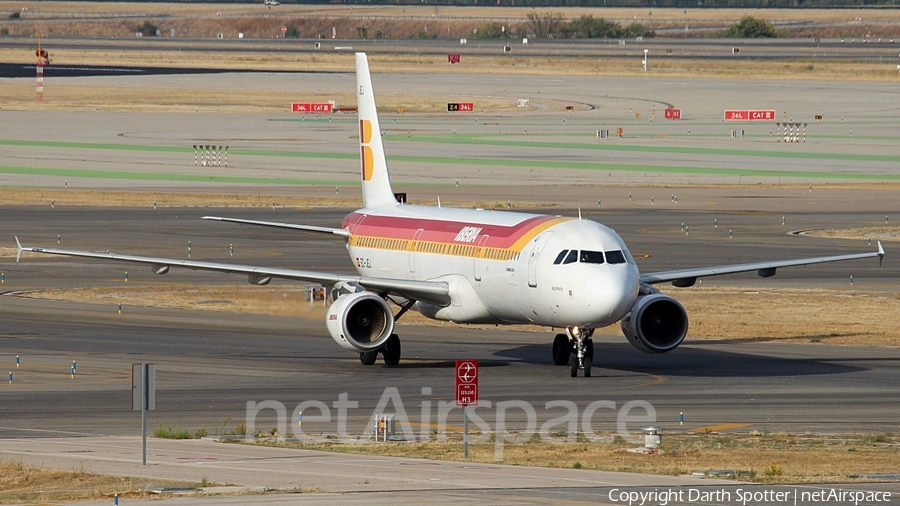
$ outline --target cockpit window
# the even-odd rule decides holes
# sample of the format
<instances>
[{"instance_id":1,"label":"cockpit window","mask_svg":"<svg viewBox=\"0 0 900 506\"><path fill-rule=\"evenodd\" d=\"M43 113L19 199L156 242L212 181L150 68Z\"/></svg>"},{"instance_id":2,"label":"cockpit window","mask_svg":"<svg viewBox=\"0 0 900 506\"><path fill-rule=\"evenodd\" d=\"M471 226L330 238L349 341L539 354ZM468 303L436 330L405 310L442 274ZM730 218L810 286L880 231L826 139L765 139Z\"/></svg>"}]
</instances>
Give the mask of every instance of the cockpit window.
<instances>
[{"instance_id":1,"label":"cockpit window","mask_svg":"<svg viewBox=\"0 0 900 506\"><path fill-rule=\"evenodd\" d=\"M580 262L584 263L599 264L604 264L604 258L603 253L598 251L594 251L582 250L580 256Z\"/></svg>"},{"instance_id":2,"label":"cockpit window","mask_svg":"<svg viewBox=\"0 0 900 506\"><path fill-rule=\"evenodd\" d=\"M568 264L576 262L578 258L578 254L577 250L571 250L563 262L563 264Z\"/></svg>"},{"instance_id":3,"label":"cockpit window","mask_svg":"<svg viewBox=\"0 0 900 506\"><path fill-rule=\"evenodd\" d=\"M618 250L614 250L612 251L608 251L605 253L606 259L609 264L617 264L626 263L626 258L622 251Z\"/></svg>"},{"instance_id":4,"label":"cockpit window","mask_svg":"<svg viewBox=\"0 0 900 506\"><path fill-rule=\"evenodd\" d=\"M556 265L560 264L565 256L568 252L570 250L564 250L559 253L559 254L554 261L553 264Z\"/></svg>"}]
</instances>

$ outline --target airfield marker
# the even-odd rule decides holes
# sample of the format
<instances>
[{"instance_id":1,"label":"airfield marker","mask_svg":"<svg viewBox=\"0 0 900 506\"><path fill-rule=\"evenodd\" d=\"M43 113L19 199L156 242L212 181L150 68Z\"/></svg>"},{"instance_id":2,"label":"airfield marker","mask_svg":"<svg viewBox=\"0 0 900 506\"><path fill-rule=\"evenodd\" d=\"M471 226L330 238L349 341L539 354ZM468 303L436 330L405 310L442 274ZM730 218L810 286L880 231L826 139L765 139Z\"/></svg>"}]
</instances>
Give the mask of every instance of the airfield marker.
<instances>
[{"instance_id":1,"label":"airfield marker","mask_svg":"<svg viewBox=\"0 0 900 506\"><path fill-rule=\"evenodd\" d=\"M850 279L850 285L853 286L853 277L851 274Z\"/></svg>"},{"instance_id":2,"label":"airfield marker","mask_svg":"<svg viewBox=\"0 0 900 506\"><path fill-rule=\"evenodd\" d=\"M5 283L5 273L0 273L0 284Z\"/></svg>"},{"instance_id":3,"label":"airfield marker","mask_svg":"<svg viewBox=\"0 0 900 506\"><path fill-rule=\"evenodd\" d=\"M16 355L16 368L19 368L20 366L20 359L19 355Z\"/></svg>"},{"instance_id":4,"label":"airfield marker","mask_svg":"<svg viewBox=\"0 0 900 506\"><path fill-rule=\"evenodd\" d=\"M153 208L156 209L157 209L157 203L155 200L153 203Z\"/></svg>"},{"instance_id":5,"label":"airfield marker","mask_svg":"<svg viewBox=\"0 0 900 506\"><path fill-rule=\"evenodd\" d=\"M782 225L784 226L786 222L784 215L782 218Z\"/></svg>"},{"instance_id":6,"label":"airfield marker","mask_svg":"<svg viewBox=\"0 0 900 506\"><path fill-rule=\"evenodd\" d=\"M58 234L57 241L58 245L61 244L61 235Z\"/></svg>"},{"instance_id":7,"label":"airfield marker","mask_svg":"<svg viewBox=\"0 0 900 506\"><path fill-rule=\"evenodd\" d=\"M680 412L679 416L679 420L680 426L683 426L684 424L684 413L682 412Z\"/></svg>"},{"instance_id":8,"label":"airfield marker","mask_svg":"<svg viewBox=\"0 0 900 506\"><path fill-rule=\"evenodd\" d=\"M191 256L192 250L192 245L190 240L188 243L188 257L190 260Z\"/></svg>"},{"instance_id":9,"label":"airfield marker","mask_svg":"<svg viewBox=\"0 0 900 506\"><path fill-rule=\"evenodd\" d=\"M233 244L230 244L229 247L230 256L233 257L234 249Z\"/></svg>"},{"instance_id":10,"label":"airfield marker","mask_svg":"<svg viewBox=\"0 0 900 506\"><path fill-rule=\"evenodd\" d=\"M714 228L717 228L718 222L718 220L716 219L714 219Z\"/></svg>"},{"instance_id":11,"label":"airfield marker","mask_svg":"<svg viewBox=\"0 0 900 506\"><path fill-rule=\"evenodd\" d=\"M55 208L55 200L51 200L51 208Z\"/></svg>"},{"instance_id":12,"label":"airfield marker","mask_svg":"<svg viewBox=\"0 0 900 506\"><path fill-rule=\"evenodd\" d=\"M9 384L12 385L13 383L13 374L10 370L9 375Z\"/></svg>"},{"instance_id":13,"label":"airfield marker","mask_svg":"<svg viewBox=\"0 0 900 506\"><path fill-rule=\"evenodd\" d=\"M885 224L888 224L888 217L886 214L885 219Z\"/></svg>"},{"instance_id":14,"label":"airfield marker","mask_svg":"<svg viewBox=\"0 0 900 506\"><path fill-rule=\"evenodd\" d=\"M128 283L128 271L125 271L124 276L124 282Z\"/></svg>"},{"instance_id":15,"label":"airfield marker","mask_svg":"<svg viewBox=\"0 0 900 506\"><path fill-rule=\"evenodd\" d=\"M633 201L632 197L632 193L629 193L629 201Z\"/></svg>"},{"instance_id":16,"label":"airfield marker","mask_svg":"<svg viewBox=\"0 0 900 506\"><path fill-rule=\"evenodd\" d=\"M120 302L118 305L118 314L122 315L122 305Z\"/></svg>"},{"instance_id":17,"label":"airfield marker","mask_svg":"<svg viewBox=\"0 0 900 506\"><path fill-rule=\"evenodd\" d=\"M655 204L654 203L654 197L651 197L651 205Z\"/></svg>"},{"instance_id":18,"label":"airfield marker","mask_svg":"<svg viewBox=\"0 0 900 506\"><path fill-rule=\"evenodd\" d=\"M731 230L729 230L729 237L730 239L733 238L733 231Z\"/></svg>"}]
</instances>

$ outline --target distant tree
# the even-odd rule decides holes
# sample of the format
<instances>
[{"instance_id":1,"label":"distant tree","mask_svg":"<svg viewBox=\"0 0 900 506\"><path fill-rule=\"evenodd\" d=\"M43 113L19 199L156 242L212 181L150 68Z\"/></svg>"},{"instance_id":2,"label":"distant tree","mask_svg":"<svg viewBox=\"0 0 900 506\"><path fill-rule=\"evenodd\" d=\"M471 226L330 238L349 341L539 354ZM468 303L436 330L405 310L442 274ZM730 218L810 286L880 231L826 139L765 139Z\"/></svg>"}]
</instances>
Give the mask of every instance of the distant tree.
<instances>
[{"instance_id":1,"label":"distant tree","mask_svg":"<svg viewBox=\"0 0 900 506\"><path fill-rule=\"evenodd\" d=\"M497 39L505 37L504 25L498 22L492 22L480 27L475 35L475 38L492 39Z\"/></svg>"},{"instance_id":2,"label":"distant tree","mask_svg":"<svg viewBox=\"0 0 900 506\"><path fill-rule=\"evenodd\" d=\"M538 38L554 37L558 35L562 35L562 29L564 25L563 16L558 13L547 12L541 13L537 12L535 8L526 15L528 30Z\"/></svg>"},{"instance_id":3,"label":"distant tree","mask_svg":"<svg viewBox=\"0 0 900 506\"><path fill-rule=\"evenodd\" d=\"M655 37L656 33L652 30L644 25L636 22L633 22L624 29L623 37L626 38L640 37L649 38Z\"/></svg>"},{"instance_id":4,"label":"distant tree","mask_svg":"<svg viewBox=\"0 0 900 506\"><path fill-rule=\"evenodd\" d=\"M581 17L568 23L563 30L566 36L570 38L618 38L622 36L622 27L618 23L607 20L603 18L596 19L591 15L582 15Z\"/></svg>"},{"instance_id":5,"label":"distant tree","mask_svg":"<svg viewBox=\"0 0 900 506\"><path fill-rule=\"evenodd\" d=\"M144 36L157 36L158 27L148 20L144 22L144 24L138 27L137 31L141 33Z\"/></svg>"},{"instance_id":6,"label":"distant tree","mask_svg":"<svg viewBox=\"0 0 900 506\"><path fill-rule=\"evenodd\" d=\"M764 20L754 18L750 16L745 16L738 22L723 31L713 33L712 36L727 38L770 38L779 36L772 24Z\"/></svg>"},{"instance_id":7,"label":"distant tree","mask_svg":"<svg viewBox=\"0 0 900 506\"><path fill-rule=\"evenodd\" d=\"M18 11L14 11L9 17L9 19L20 19L20 12Z\"/></svg>"},{"instance_id":8,"label":"distant tree","mask_svg":"<svg viewBox=\"0 0 900 506\"><path fill-rule=\"evenodd\" d=\"M301 36L299 29L294 25L286 25L285 38L300 38Z\"/></svg>"}]
</instances>

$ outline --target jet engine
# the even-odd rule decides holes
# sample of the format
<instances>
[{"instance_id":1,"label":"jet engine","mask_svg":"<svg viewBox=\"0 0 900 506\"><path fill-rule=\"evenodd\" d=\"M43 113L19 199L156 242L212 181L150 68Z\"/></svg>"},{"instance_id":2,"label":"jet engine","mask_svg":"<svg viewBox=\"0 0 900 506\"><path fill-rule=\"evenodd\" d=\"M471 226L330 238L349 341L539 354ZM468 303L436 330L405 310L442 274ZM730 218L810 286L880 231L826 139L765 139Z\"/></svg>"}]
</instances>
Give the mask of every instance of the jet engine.
<instances>
[{"instance_id":1,"label":"jet engine","mask_svg":"<svg viewBox=\"0 0 900 506\"><path fill-rule=\"evenodd\" d=\"M393 332L394 322L393 312L387 302L377 295L370 292L359 292L340 296L329 308L326 319L326 326L331 336L342 348L353 351L378 351Z\"/></svg>"},{"instance_id":2,"label":"jet engine","mask_svg":"<svg viewBox=\"0 0 900 506\"><path fill-rule=\"evenodd\" d=\"M679 346L685 337L688 329L688 316L683 306L675 299L666 295L656 293L639 296L632 307L631 311L622 319L621 324L622 331L631 344L638 349L647 353L664 353L672 350Z\"/></svg>"}]
</instances>

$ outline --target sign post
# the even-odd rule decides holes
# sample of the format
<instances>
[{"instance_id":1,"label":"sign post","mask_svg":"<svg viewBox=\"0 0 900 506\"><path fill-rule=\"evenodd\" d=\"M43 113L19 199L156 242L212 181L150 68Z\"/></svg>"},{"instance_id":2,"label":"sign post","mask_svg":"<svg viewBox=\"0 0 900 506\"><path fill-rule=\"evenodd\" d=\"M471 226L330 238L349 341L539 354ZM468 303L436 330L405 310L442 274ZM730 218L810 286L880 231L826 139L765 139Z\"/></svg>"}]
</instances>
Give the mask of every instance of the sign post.
<instances>
[{"instance_id":1,"label":"sign post","mask_svg":"<svg viewBox=\"0 0 900 506\"><path fill-rule=\"evenodd\" d=\"M142 465L146 465L146 459L147 411L151 411L155 410L155 364L132 364L132 410L137 411L141 411L142 417Z\"/></svg>"},{"instance_id":2,"label":"sign post","mask_svg":"<svg viewBox=\"0 0 900 506\"><path fill-rule=\"evenodd\" d=\"M464 420L464 458L468 459L468 414L467 410L469 405L477 405L478 401L478 360L457 360L455 369L456 373L456 406L463 406Z\"/></svg>"}]
</instances>

